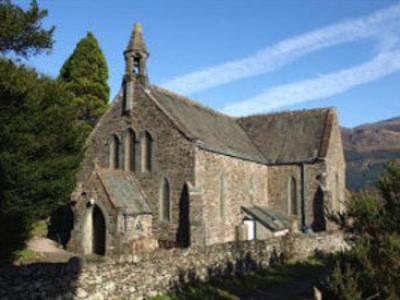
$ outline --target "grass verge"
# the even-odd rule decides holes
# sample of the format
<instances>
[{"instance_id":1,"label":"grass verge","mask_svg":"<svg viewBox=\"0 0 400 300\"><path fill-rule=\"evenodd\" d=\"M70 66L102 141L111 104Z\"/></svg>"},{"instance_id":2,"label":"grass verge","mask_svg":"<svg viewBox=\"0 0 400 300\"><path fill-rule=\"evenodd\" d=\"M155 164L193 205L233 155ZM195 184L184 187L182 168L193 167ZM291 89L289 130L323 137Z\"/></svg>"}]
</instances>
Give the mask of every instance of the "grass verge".
<instances>
[{"instance_id":1,"label":"grass verge","mask_svg":"<svg viewBox=\"0 0 400 300\"><path fill-rule=\"evenodd\" d=\"M318 258L311 258L301 262L271 266L265 269L254 272L244 276L237 276L205 283L195 286L190 286L184 287L180 290L172 291L168 293L151 298L151 300L195 300L214 299L229 300L252 299L268 299L272 295L276 299L307 300L312 298L312 286L321 279L326 272L326 267L323 260Z\"/></svg>"}]
</instances>

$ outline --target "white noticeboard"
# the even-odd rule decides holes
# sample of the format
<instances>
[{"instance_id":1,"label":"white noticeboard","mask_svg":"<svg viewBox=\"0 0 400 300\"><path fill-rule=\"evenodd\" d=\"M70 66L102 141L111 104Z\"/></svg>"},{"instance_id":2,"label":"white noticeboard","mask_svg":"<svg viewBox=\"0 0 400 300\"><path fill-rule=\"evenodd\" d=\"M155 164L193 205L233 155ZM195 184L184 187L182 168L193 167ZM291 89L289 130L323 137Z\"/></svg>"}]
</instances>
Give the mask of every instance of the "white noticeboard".
<instances>
[{"instance_id":1,"label":"white noticeboard","mask_svg":"<svg viewBox=\"0 0 400 300\"><path fill-rule=\"evenodd\" d=\"M253 220L244 220L244 224L246 225L247 229L247 236L248 240L254 240L255 238L255 221Z\"/></svg>"}]
</instances>

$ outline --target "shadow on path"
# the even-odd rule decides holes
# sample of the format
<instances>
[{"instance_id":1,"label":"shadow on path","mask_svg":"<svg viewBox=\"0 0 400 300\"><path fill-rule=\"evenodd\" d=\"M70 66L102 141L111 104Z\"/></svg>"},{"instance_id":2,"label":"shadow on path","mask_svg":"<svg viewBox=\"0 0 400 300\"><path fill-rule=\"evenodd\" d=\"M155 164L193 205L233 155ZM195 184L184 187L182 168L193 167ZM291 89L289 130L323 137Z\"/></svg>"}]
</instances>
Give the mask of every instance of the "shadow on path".
<instances>
[{"instance_id":1,"label":"shadow on path","mask_svg":"<svg viewBox=\"0 0 400 300\"><path fill-rule=\"evenodd\" d=\"M35 263L21 266L9 265L0 267L0 299L58 299L72 299L77 290L78 279L81 271L81 262L79 258L74 257L65 263Z\"/></svg>"}]
</instances>

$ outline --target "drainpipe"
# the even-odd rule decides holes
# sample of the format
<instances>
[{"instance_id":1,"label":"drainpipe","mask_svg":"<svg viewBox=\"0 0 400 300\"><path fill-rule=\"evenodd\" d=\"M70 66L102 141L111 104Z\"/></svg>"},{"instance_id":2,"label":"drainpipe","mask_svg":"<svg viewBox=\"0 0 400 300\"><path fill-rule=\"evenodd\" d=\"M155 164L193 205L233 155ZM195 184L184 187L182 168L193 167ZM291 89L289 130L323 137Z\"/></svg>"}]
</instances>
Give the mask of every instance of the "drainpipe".
<instances>
[{"instance_id":1,"label":"drainpipe","mask_svg":"<svg viewBox=\"0 0 400 300\"><path fill-rule=\"evenodd\" d=\"M301 207L302 217L301 216L302 223L302 227L303 231L306 230L307 222L307 218L306 216L307 212L306 193L306 189L305 168L305 164L303 163L300 164L301 172L301 197L302 203Z\"/></svg>"}]
</instances>

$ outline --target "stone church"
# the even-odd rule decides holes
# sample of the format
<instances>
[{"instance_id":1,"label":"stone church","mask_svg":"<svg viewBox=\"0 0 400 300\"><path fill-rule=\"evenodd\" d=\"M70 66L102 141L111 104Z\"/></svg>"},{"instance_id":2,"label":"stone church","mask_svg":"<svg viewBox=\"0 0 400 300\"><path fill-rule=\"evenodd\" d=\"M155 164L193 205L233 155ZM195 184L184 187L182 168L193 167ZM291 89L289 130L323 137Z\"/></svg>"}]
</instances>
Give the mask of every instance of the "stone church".
<instances>
[{"instance_id":1,"label":"stone church","mask_svg":"<svg viewBox=\"0 0 400 300\"><path fill-rule=\"evenodd\" d=\"M327 108L256 115L236 118L220 113L175 93L151 84L146 69L149 56L140 26L136 24L124 54L126 67L120 91L116 96L109 109L99 121L87 141L87 153L81 169L71 203L74 214L74 226L68 247L77 253L108 255L119 253L132 253L152 250L158 247L186 247L226 242L238 239L260 239L284 234L290 230L297 230L306 234L331 229L333 225L326 220L327 212L341 210L345 192L345 164L339 126L335 108Z\"/></svg>"}]
</instances>

